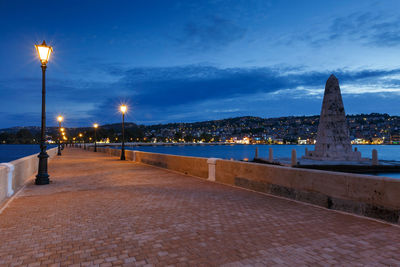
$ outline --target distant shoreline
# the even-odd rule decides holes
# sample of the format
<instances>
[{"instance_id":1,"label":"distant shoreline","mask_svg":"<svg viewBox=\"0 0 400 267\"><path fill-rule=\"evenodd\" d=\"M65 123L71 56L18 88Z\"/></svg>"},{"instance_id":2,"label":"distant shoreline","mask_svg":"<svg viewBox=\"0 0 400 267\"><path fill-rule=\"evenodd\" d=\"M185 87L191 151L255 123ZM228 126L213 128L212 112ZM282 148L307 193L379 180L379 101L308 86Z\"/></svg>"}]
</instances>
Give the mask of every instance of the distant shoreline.
<instances>
[{"instance_id":1,"label":"distant shoreline","mask_svg":"<svg viewBox=\"0 0 400 267\"><path fill-rule=\"evenodd\" d=\"M128 142L130 143L125 143L125 146L169 146L190 145L243 145L247 146L254 145L266 145L271 146L275 145L280 146L288 145L305 146L313 146L316 144L275 144L255 143L251 144L233 143L218 142L212 143L164 143L160 142L154 143L145 143L139 142L141 143L133 142L134 143ZM384 146L386 145L391 146L395 146L400 145L400 144L352 144L352 146ZM97 143L97 146L121 146L121 143ZM85 144L90 146L95 144L93 143L82 143L80 144Z\"/></svg>"}]
</instances>

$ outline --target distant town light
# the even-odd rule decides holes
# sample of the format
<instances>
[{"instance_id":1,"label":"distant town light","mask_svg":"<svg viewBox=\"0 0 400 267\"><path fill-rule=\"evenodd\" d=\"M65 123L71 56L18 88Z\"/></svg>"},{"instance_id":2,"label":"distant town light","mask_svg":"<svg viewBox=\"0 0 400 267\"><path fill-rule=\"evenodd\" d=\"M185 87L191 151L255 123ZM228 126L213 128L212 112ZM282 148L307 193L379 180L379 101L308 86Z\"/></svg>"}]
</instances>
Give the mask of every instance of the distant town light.
<instances>
[{"instance_id":1,"label":"distant town light","mask_svg":"<svg viewBox=\"0 0 400 267\"><path fill-rule=\"evenodd\" d=\"M120 107L120 111L124 114L125 114L127 110L127 106L125 105L121 105Z\"/></svg>"},{"instance_id":2,"label":"distant town light","mask_svg":"<svg viewBox=\"0 0 400 267\"><path fill-rule=\"evenodd\" d=\"M50 56L53 51L53 49L51 46L47 46L47 45L44 40L43 43L40 45L35 45L37 51L39 56L40 62L41 60L42 65L46 65L48 63Z\"/></svg>"},{"instance_id":3,"label":"distant town light","mask_svg":"<svg viewBox=\"0 0 400 267\"><path fill-rule=\"evenodd\" d=\"M96 123L94 123L93 126L94 128L98 128L98 124Z\"/></svg>"}]
</instances>

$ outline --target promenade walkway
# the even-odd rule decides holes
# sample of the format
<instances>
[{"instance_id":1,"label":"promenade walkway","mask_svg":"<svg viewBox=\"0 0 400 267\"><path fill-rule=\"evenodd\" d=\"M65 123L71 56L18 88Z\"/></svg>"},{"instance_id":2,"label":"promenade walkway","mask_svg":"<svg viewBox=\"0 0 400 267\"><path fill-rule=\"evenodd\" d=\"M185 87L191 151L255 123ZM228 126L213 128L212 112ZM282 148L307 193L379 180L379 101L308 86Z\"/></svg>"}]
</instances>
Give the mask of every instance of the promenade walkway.
<instances>
[{"instance_id":1,"label":"promenade walkway","mask_svg":"<svg viewBox=\"0 0 400 267\"><path fill-rule=\"evenodd\" d=\"M211 265L242 266L298 266L343 265L350 266L365 265L400 266L400 227L340 213L203 180L157 168L125 161L98 153L69 148L63 151L63 155L51 161L49 167L52 183L46 186L34 186L31 181L0 215L0 266L90 266L94 265L105 266L152 266L207 266Z\"/></svg>"}]
</instances>

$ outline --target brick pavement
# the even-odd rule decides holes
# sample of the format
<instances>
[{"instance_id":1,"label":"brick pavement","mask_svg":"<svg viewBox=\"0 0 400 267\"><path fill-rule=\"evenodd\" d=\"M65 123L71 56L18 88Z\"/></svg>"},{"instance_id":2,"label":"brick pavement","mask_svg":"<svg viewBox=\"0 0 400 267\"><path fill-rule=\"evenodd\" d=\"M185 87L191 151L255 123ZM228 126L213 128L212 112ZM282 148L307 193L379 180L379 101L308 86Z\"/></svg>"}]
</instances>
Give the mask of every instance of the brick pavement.
<instances>
[{"instance_id":1,"label":"brick pavement","mask_svg":"<svg viewBox=\"0 0 400 267\"><path fill-rule=\"evenodd\" d=\"M210 182L160 169L126 161L122 162L105 154L89 152L76 149L66 149L62 156L50 161L49 170L53 182L46 186L35 186L31 183L13 200L0 216L0 266L174 266L245 266L305 266L338 265L352 266L365 265L400 266L400 227L390 225L290 201Z\"/></svg>"}]
</instances>

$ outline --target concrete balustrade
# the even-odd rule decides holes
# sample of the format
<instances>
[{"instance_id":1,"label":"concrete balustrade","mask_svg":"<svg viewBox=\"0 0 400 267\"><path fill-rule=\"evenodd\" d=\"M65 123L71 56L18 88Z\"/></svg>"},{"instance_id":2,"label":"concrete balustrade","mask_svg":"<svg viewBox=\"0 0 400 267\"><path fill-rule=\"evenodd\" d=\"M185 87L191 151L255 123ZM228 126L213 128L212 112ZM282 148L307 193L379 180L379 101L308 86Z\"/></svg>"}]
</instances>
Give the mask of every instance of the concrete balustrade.
<instances>
[{"instance_id":1,"label":"concrete balustrade","mask_svg":"<svg viewBox=\"0 0 400 267\"><path fill-rule=\"evenodd\" d=\"M0 204L8 197L10 197L24 185L27 180L37 173L38 167L38 154L35 154L6 163L0 164ZM50 159L57 155L57 147L47 150Z\"/></svg>"},{"instance_id":2,"label":"concrete balustrade","mask_svg":"<svg viewBox=\"0 0 400 267\"><path fill-rule=\"evenodd\" d=\"M147 152L135 151L135 156L136 162L139 162L160 167L191 175L203 178L208 178L208 169L207 158L192 157L163 154L151 153Z\"/></svg>"},{"instance_id":3,"label":"concrete balustrade","mask_svg":"<svg viewBox=\"0 0 400 267\"><path fill-rule=\"evenodd\" d=\"M8 168L5 166L0 166L0 203L7 197L9 185L8 187Z\"/></svg>"},{"instance_id":4,"label":"concrete balustrade","mask_svg":"<svg viewBox=\"0 0 400 267\"><path fill-rule=\"evenodd\" d=\"M276 166L225 160L218 160L216 166L216 181L228 184L239 186L258 191L281 196L329 208L381 219L396 223L399 223L400 208L400 180L386 177L377 177L366 175L323 171Z\"/></svg>"}]
</instances>

